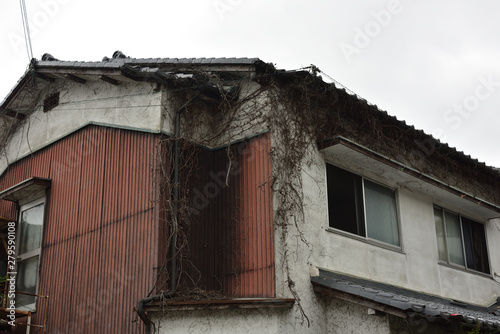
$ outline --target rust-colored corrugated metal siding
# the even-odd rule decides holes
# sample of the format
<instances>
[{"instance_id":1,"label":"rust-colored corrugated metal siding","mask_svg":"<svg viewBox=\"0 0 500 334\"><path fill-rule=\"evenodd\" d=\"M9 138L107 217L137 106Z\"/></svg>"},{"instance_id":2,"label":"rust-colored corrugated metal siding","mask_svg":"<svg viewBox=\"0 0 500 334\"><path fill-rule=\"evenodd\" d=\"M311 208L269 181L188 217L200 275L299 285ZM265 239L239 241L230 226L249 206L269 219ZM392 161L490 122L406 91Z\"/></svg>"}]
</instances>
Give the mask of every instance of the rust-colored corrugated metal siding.
<instances>
[{"instance_id":1,"label":"rust-colored corrugated metal siding","mask_svg":"<svg viewBox=\"0 0 500 334\"><path fill-rule=\"evenodd\" d=\"M14 202L4 201L0 200L0 217L10 220L15 221L17 216L17 206Z\"/></svg>"},{"instance_id":2,"label":"rust-colored corrugated metal siding","mask_svg":"<svg viewBox=\"0 0 500 334\"><path fill-rule=\"evenodd\" d=\"M239 234L242 249L241 268L235 275L227 276L228 286L228 292L243 297L275 297L274 237L271 180L270 135L266 134L249 142L247 147L242 150L238 149L239 162L241 169L240 174L235 173L240 183L238 198L241 209L240 214Z\"/></svg>"},{"instance_id":3,"label":"rust-colored corrugated metal siding","mask_svg":"<svg viewBox=\"0 0 500 334\"><path fill-rule=\"evenodd\" d=\"M222 149L214 152L198 148L198 161L202 167L193 180L191 191L191 206L188 230L189 258L184 268L186 277L180 282L187 290L193 286L209 290L218 290L230 296L239 297L275 297L274 236L272 209L270 146L270 135L265 134L248 141L233 145L230 149L232 160L229 175L229 186L225 186L228 172L229 162L227 149Z\"/></svg>"},{"instance_id":4,"label":"rust-colored corrugated metal siding","mask_svg":"<svg viewBox=\"0 0 500 334\"><path fill-rule=\"evenodd\" d=\"M155 181L157 159L156 150L159 139L157 135L93 126L89 126L10 166L0 179L0 191L31 177L50 178L52 182L48 198L42 248L39 287L39 294L50 296L48 315L48 333L142 333L143 326L133 310L138 300L146 296L154 284L155 274L153 270L158 264L158 214L156 202L158 198ZM45 311L39 300L34 322L41 323ZM0 214L13 214L9 204L2 203Z\"/></svg>"}]
</instances>

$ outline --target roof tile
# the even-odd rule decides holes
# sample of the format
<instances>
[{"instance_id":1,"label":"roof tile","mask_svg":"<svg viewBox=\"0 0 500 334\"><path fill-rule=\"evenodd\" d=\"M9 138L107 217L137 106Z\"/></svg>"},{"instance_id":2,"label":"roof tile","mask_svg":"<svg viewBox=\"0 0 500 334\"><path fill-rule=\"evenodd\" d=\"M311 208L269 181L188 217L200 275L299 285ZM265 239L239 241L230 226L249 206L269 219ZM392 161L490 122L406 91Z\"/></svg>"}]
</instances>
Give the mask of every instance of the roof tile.
<instances>
[{"instance_id":1,"label":"roof tile","mask_svg":"<svg viewBox=\"0 0 500 334\"><path fill-rule=\"evenodd\" d=\"M495 328L500 326L500 317L488 312L488 308L469 304L462 303L459 305L451 300L426 294L419 292L350 276L344 274L336 273L320 269L320 275L316 277L311 277L311 282L316 285L363 297L367 299L405 311L411 310L427 317L437 317L444 318L455 317L459 317L463 318L465 322L472 323L484 322L485 325L491 328Z\"/></svg>"}]
</instances>

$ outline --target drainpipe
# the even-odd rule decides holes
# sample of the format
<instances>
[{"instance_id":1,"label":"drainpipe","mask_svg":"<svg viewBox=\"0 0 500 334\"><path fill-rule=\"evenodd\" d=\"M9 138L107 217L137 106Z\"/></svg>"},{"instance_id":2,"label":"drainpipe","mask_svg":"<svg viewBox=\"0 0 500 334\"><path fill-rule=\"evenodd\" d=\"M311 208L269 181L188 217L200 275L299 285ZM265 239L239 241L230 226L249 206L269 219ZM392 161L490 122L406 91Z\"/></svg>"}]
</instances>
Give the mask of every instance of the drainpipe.
<instances>
[{"instance_id":1,"label":"drainpipe","mask_svg":"<svg viewBox=\"0 0 500 334\"><path fill-rule=\"evenodd\" d=\"M178 215L179 187L179 166L180 144L179 140L180 138L180 117L182 112L195 100L199 97L201 91L197 90L193 96L183 105L176 111L175 120L174 139L175 137L174 156L174 178L173 201L173 220L172 229L171 252L172 256L171 271L171 286L170 290L158 295L144 298L138 301L137 313L145 325L145 334L151 334L151 322L144 309L146 304L154 300L172 297L176 293L177 284L176 286L177 248Z\"/></svg>"}]
</instances>

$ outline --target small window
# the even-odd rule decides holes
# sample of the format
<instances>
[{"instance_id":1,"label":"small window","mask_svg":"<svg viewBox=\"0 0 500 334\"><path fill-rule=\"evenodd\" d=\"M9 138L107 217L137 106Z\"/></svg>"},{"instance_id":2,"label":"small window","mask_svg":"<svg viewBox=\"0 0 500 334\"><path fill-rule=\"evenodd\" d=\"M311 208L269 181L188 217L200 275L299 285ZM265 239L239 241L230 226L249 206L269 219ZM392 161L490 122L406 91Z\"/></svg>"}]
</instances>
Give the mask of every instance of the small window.
<instances>
[{"instance_id":1,"label":"small window","mask_svg":"<svg viewBox=\"0 0 500 334\"><path fill-rule=\"evenodd\" d=\"M486 243L484 225L455 213L443 209L439 207L434 207L434 213L436 230L438 245L439 260L448 263L460 266L467 269L489 274L490 272Z\"/></svg>"},{"instance_id":2,"label":"small window","mask_svg":"<svg viewBox=\"0 0 500 334\"><path fill-rule=\"evenodd\" d=\"M59 92L54 92L56 93L51 94L44 99L43 112L47 112L59 105Z\"/></svg>"},{"instance_id":3,"label":"small window","mask_svg":"<svg viewBox=\"0 0 500 334\"><path fill-rule=\"evenodd\" d=\"M35 311L36 297L31 295L37 295L40 256L44 214L44 198L23 205L20 209L17 243L17 268L16 291L28 294L16 294L16 309Z\"/></svg>"},{"instance_id":4,"label":"small window","mask_svg":"<svg viewBox=\"0 0 500 334\"><path fill-rule=\"evenodd\" d=\"M365 179L360 176L329 164L327 164L327 182L328 192L329 226L333 228L393 245L400 246L396 198L395 190L383 186Z\"/></svg>"}]
</instances>

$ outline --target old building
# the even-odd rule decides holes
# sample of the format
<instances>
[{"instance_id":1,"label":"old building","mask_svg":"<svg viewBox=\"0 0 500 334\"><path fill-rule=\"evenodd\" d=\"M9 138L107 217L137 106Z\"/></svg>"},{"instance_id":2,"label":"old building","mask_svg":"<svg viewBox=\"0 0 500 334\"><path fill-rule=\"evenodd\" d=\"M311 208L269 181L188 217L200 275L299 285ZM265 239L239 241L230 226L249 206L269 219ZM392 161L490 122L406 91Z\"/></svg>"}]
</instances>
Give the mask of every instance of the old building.
<instances>
[{"instance_id":1,"label":"old building","mask_svg":"<svg viewBox=\"0 0 500 334\"><path fill-rule=\"evenodd\" d=\"M31 312L31 323L44 327L47 333L409 333L441 333L478 328L491 332L500 330L500 173L399 120L340 87L323 82L316 67L300 71L281 71L257 59L240 58L148 59L129 58L119 52L99 62L61 61L48 54L33 63L0 106L0 211L3 241L9 240L9 227L15 226L17 322L25 322L22 312ZM4 244L1 273L8 273L8 246ZM17 325L15 331L24 332L27 326Z\"/></svg>"}]
</instances>

